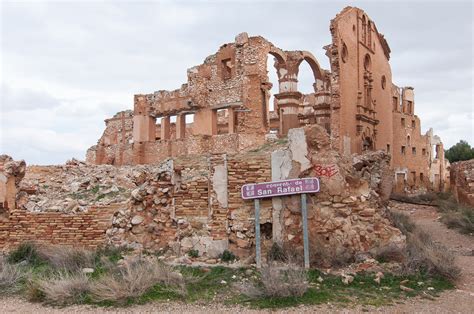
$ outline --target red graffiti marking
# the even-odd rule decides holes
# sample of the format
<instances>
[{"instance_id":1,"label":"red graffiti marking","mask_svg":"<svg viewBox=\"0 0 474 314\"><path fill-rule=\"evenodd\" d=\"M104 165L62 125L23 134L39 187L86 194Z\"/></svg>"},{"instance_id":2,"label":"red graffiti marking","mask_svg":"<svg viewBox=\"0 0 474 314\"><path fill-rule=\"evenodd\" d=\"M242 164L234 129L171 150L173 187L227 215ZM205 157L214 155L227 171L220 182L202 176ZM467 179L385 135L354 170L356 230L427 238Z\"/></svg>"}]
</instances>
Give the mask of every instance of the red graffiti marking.
<instances>
[{"instance_id":1,"label":"red graffiti marking","mask_svg":"<svg viewBox=\"0 0 474 314\"><path fill-rule=\"evenodd\" d=\"M316 176L322 177L326 177L330 178L337 174L338 172L338 170L335 164L331 165L315 165L314 169L316 174Z\"/></svg>"}]
</instances>

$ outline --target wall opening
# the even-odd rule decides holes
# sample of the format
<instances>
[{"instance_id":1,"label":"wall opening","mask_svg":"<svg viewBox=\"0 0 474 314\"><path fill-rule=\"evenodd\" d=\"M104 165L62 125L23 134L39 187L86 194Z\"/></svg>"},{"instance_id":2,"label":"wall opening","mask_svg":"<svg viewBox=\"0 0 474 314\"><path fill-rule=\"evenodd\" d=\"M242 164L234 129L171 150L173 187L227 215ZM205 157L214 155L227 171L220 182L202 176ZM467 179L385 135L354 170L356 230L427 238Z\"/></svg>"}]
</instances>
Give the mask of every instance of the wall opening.
<instances>
[{"instance_id":1,"label":"wall opening","mask_svg":"<svg viewBox=\"0 0 474 314\"><path fill-rule=\"evenodd\" d=\"M222 134L226 134L229 133L229 111L226 107L225 109L218 109L217 112L217 133L218 135Z\"/></svg>"},{"instance_id":2,"label":"wall opening","mask_svg":"<svg viewBox=\"0 0 474 314\"><path fill-rule=\"evenodd\" d=\"M277 70L275 66L276 61L277 62L275 57L269 54L267 57L267 68L268 82L271 83L271 88L268 90L269 96L267 103L267 110L270 111L274 111L276 107L274 94L278 93L279 84Z\"/></svg>"},{"instance_id":3,"label":"wall opening","mask_svg":"<svg viewBox=\"0 0 474 314\"><path fill-rule=\"evenodd\" d=\"M314 86L315 82L314 74L312 69L307 61L303 61L299 66L298 71L298 91L305 95L311 94L315 92Z\"/></svg>"},{"instance_id":4,"label":"wall opening","mask_svg":"<svg viewBox=\"0 0 474 314\"><path fill-rule=\"evenodd\" d=\"M262 224L260 224L260 228L261 234L262 239L268 239L268 240L272 239L272 223L268 222Z\"/></svg>"}]
</instances>

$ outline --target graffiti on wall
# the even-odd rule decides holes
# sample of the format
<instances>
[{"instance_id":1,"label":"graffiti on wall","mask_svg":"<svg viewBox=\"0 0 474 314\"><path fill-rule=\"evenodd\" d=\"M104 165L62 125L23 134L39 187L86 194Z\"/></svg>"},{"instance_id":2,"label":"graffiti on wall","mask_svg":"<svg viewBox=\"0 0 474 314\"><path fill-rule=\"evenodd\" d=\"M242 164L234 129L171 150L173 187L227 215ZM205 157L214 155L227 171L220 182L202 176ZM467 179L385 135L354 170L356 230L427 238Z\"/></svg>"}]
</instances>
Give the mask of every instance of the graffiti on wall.
<instances>
[{"instance_id":1,"label":"graffiti on wall","mask_svg":"<svg viewBox=\"0 0 474 314\"><path fill-rule=\"evenodd\" d=\"M332 165L315 165L314 168L316 175L316 176L321 177L325 177L330 178L337 174L338 173L338 169L336 165L334 164L330 164Z\"/></svg>"}]
</instances>

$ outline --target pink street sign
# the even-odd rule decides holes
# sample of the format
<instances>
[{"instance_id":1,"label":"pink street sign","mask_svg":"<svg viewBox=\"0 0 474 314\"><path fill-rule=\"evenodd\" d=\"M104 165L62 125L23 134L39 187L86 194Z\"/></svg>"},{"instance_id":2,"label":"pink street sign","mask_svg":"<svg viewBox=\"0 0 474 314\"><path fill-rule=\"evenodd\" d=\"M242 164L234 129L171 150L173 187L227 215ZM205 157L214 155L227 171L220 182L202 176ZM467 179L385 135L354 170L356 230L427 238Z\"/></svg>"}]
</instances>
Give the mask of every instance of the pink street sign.
<instances>
[{"instance_id":1,"label":"pink street sign","mask_svg":"<svg viewBox=\"0 0 474 314\"><path fill-rule=\"evenodd\" d=\"M318 178L303 178L301 179L295 179L280 181L243 185L241 189L241 195L243 199L253 199L271 197L276 197L280 196L297 194L308 193L312 193L319 192L320 187Z\"/></svg>"}]
</instances>

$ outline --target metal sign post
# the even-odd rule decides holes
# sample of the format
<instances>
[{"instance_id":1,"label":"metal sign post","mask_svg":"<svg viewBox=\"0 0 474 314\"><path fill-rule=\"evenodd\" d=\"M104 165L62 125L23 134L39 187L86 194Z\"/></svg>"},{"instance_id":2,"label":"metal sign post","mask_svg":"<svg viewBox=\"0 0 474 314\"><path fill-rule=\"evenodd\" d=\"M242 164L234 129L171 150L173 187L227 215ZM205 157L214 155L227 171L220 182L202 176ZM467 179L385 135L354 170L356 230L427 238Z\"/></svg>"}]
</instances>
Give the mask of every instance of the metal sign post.
<instances>
[{"instance_id":1,"label":"metal sign post","mask_svg":"<svg viewBox=\"0 0 474 314\"><path fill-rule=\"evenodd\" d=\"M255 208L255 231L256 251L256 264L257 268L261 268L261 256L260 235L260 202L259 198L254 200Z\"/></svg>"},{"instance_id":2,"label":"metal sign post","mask_svg":"<svg viewBox=\"0 0 474 314\"><path fill-rule=\"evenodd\" d=\"M244 200L254 199L255 211L255 235L256 257L256 262L257 268L261 268L261 253L260 220L260 198L265 198L289 195L301 194L302 210L303 237L304 239L304 260L305 268L309 268L309 243L307 218L307 193L314 193L319 192L320 186L318 178L304 178L300 179L294 179L282 181L270 182L254 184L246 184L241 187L241 195Z\"/></svg>"},{"instance_id":3,"label":"metal sign post","mask_svg":"<svg viewBox=\"0 0 474 314\"><path fill-rule=\"evenodd\" d=\"M306 195L304 192L302 195L301 193L302 213L303 234L304 246L304 265L306 269L309 269L309 240L308 233L307 212L307 208Z\"/></svg>"}]
</instances>

